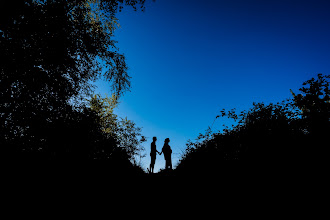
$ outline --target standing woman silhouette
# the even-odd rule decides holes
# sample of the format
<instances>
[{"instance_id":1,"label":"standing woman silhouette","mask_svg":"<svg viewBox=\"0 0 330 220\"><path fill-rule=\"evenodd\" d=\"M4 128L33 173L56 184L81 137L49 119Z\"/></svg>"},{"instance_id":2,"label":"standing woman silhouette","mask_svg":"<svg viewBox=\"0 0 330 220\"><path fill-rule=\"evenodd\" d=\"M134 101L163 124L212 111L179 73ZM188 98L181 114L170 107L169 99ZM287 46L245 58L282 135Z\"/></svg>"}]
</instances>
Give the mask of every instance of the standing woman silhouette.
<instances>
[{"instance_id":1,"label":"standing woman silhouette","mask_svg":"<svg viewBox=\"0 0 330 220\"><path fill-rule=\"evenodd\" d=\"M154 168L156 157L156 153L157 153L161 154L157 151L156 147L156 143L157 139L156 137L153 137L153 142L151 144L151 149L150 154L151 160L149 172L154 173Z\"/></svg>"},{"instance_id":2,"label":"standing woman silhouette","mask_svg":"<svg viewBox=\"0 0 330 220\"><path fill-rule=\"evenodd\" d=\"M170 142L170 139L168 138L166 138L164 142L164 147L163 145L162 152L160 154L164 153L164 158L166 162L165 163L165 167L166 171L168 169L172 169L172 165L171 158L172 151L171 148L168 143Z\"/></svg>"}]
</instances>

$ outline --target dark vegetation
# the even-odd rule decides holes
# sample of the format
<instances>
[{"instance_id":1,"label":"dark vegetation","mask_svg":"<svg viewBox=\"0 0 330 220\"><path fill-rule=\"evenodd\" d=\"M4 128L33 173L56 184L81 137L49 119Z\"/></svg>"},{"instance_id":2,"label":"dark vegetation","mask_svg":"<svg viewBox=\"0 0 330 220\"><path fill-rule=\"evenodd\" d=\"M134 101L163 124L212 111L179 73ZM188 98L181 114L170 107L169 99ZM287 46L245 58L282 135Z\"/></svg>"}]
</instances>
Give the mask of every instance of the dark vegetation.
<instances>
[{"instance_id":1,"label":"dark vegetation","mask_svg":"<svg viewBox=\"0 0 330 220\"><path fill-rule=\"evenodd\" d=\"M95 160L99 163L107 164L106 168L115 172L139 173L143 170L135 164L135 156L140 153L140 129L133 122L126 119L119 119L113 112L113 108L118 104L117 100L130 86L125 57L119 53L115 41L111 38L117 25L116 12L126 6L131 6L135 9L144 8L144 0L103 0L99 1L87 0L72 1L60 0L16 0L1 2L0 11L0 111L0 132L1 160L26 165L33 163L50 162L69 165ZM104 99L99 96L92 96L92 82L101 77L112 83L113 97Z\"/></svg>"},{"instance_id":2,"label":"dark vegetation","mask_svg":"<svg viewBox=\"0 0 330 220\"><path fill-rule=\"evenodd\" d=\"M102 172L122 174L144 174L142 168L138 166L135 158L140 155L143 149L140 143L145 139L141 135L141 129L128 119L120 119L112 112L118 103L118 99L130 86L125 57L120 54L112 37L117 24L116 12L126 6L132 7L136 10L144 7L144 0L82 0L78 1L54 0L16 0L2 2L0 8L0 160L23 167L32 164L42 167L51 164L56 166L75 167L93 166L98 163L97 169L104 168ZM201 134L195 142L189 142L182 158L174 171L163 170L157 176L212 174L216 176L227 172L263 169L295 169L306 170L311 165L321 167L327 159L328 137L330 130L330 105L329 76L319 74L316 79L306 81L298 94L292 93L294 98L275 104L256 103L250 110L241 112L223 110L216 118L227 117L234 119L237 123L231 127L215 133L209 129L205 134ZM93 94L92 82L101 77L112 83L113 96L104 98Z\"/></svg>"},{"instance_id":3,"label":"dark vegetation","mask_svg":"<svg viewBox=\"0 0 330 220\"><path fill-rule=\"evenodd\" d=\"M313 78L305 82L300 90L300 94L296 94L291 91L294 98L275 104L254 103L252 108L248 111L236 112L235 109L228 111L222 110L216 118L223 117L228 117L234 119L237 123L230 128L227 128L220 132L212 133L210 127L205 134L200 134L195 142L190 141L187 145L186 150L177 167L176 172L181 175L198 174L224 174L229 172L244 173L259 171L267 173L273 171L294 174L298 172L306 172L311 169L315 172L325 169L325 164L328 159L326 153L329 147L328 136L330 133L330 104L329 75L318 74L316 79Z\"/></svg>"}]
</instances>

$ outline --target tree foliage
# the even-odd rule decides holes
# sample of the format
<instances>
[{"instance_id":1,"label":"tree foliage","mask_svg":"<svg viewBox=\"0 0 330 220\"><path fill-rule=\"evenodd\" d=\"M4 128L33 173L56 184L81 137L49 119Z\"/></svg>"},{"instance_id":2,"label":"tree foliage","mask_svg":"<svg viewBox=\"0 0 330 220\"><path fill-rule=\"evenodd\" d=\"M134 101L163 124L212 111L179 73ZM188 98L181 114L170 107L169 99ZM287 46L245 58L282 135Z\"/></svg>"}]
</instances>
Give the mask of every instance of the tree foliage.
<instances>
[{"instance_id":1,"label":"tree foliage","mask_svg":"<svg viewBox=\"0 0 330 220\"><path fill-rule=\"evenodd\" d=\"M273 167L280 168L288 168L294 166L302 166L306 164L316 163L327 161L324 156L326 151L327 135L330 131L329 100L329 76L319 74L317 79L312 79L305 82L300 90L302 93L297 95L293 93L293 98L276 104L271 103L267 105L263 103L254 103L252 108L247 111L237 112L235 109L227 111L223 109L216 118L223 117L228 117L236 121L235 125L220 132L212 133L210 127L205 134L200 134L195 142L188 142L186 150L176 170L181 173L193 173L224 172L238 166L242 169L252 166L261 169Z\"/></svg>"},{"instance_id":2,"label":"tree foliage","mask_svg":"<svg viewBox=\"0 0 330 220\"><path fill-rule=\"evenodd\" d=\"M68 160L82 160L96 158L112 158L116 151L125 160L131 158L136 152L136 145L124 148L117 131L114 136L112 131L108 130L110 126L116 127L129 135L138 135L138 129L131 121L119 126L115 116L112 111L115 106L101 105L99 109L92 108L81 101L92 92L93 88L91 83L102 76L111 83L113 91L117 98L131 87L124 55L120 53L113 38L115 28L119 25L115 14L125 6L131 6L136 10L144 7L144 0L76 0L72 1L62 0L15 0L1 2L0 11L0 117L1 134L0 142L4 157L12 155L8 158L18 157L27 158L31 156L41 158ZM111 122L108 126L105 122Z\"/></svg>"},{"instance_id":3,"label":"tree foliage","mask_svg":"<svg viewBox=\"0 0 330 220\"><path fill-rule=\"evenodd\" d=\"M330 76L326 75L318 74L317 79L313 78L303 83L303 87L298 90L302 93L297 95L292 92L294 99L295 106L296 106L301 110L301 114L306 130L312 135L325 135L325 132L329 131L330 107L330 99L329 80Z\"/></svg>"},{"instance_id":4,"label":"tree foliage","mask_svg":"<svg viewBox=\"0 0 330 220\"><path fill-rule=\"evenodd\" d=\"M124 149L132 162L136 163L135 157L139 155L139 156L143 157L142 153L144 149L141 144L142 142L141 128L137 127L134 122L125 118L119 118L114 112L114 110L119 104L117 96L113 94L111 97L107 97L103 98L99 95L94 95L90 100L90 109L97 115L98 123L104 135L108 138L114 138L117 142L118 147Z\"/></svg>"}]
</instances>

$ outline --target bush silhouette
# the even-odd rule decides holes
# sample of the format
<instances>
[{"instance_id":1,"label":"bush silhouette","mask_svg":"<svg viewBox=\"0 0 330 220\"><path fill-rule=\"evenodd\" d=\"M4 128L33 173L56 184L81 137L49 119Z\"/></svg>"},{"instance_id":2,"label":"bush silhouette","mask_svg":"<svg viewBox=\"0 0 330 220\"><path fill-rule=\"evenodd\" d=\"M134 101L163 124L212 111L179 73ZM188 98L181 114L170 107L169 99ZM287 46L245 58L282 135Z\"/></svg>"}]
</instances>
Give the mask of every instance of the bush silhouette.
<instances>
[{"instance_id":1,"label":"bush silhouette","mask_svg":"<svg viewBox=\"0 0 330 220\"><path fill-rule=\"evenodd\" d=\"M325 155L326 151L327 135L330 131L329 98L329 77L319 74L317 79L312 79L307 81L302 85L307 86L300 89L303 94L294 95L293 99L284 101L280 103L266 105L262 103L254 103L253 107L249 110L238 113L234 110L226 111L223 109L218 117L228 117L237 121L237 125L218 133L211 133L210 129L195 142L189 142L187 148L177 167L177 172L181 174L208 174L206 173L219 174L236 170L281 169L282 171L294 167L301 169L307 166L313 166L326 161Z\"/></svg>"}]
</instances>

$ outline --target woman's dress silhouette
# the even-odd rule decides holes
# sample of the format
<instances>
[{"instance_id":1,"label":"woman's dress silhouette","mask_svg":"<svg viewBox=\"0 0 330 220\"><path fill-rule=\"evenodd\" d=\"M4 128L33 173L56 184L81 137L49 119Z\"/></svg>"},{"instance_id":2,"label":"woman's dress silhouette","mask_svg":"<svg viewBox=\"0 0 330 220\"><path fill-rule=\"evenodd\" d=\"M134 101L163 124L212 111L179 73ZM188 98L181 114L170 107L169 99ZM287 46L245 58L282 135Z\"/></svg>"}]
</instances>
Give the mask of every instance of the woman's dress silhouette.
<instances>
[{"instance_id":1,"label":"woman's dress silhouette","mask_svg":"<svg viewBox=\"0 0 330 220\"><path fill-rule=\"evenodd\" d=\"M170 139L168 138L166 138L164 142L164 147L163 145L162 152L160 152L164 154L164 158L166 162L165 163L165 169L172 169L172 165L171 158L172 150L168 143L170 142Z\"/></svg>"}]
</instances>

